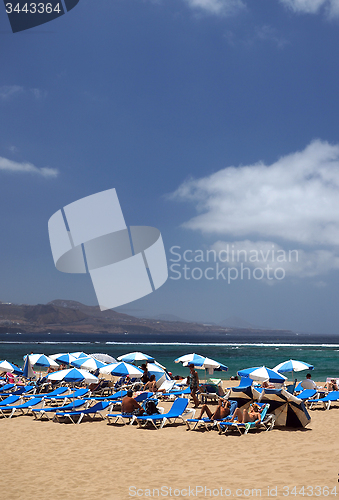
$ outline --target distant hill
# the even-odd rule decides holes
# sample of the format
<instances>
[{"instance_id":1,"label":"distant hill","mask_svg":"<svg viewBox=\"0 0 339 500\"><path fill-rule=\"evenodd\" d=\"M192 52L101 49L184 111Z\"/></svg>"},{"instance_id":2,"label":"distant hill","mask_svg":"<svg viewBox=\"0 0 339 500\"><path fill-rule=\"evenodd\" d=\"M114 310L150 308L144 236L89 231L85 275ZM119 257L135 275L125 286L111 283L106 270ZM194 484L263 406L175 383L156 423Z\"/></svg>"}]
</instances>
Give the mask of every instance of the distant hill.
<instances>
[{"instance_id":1,"label":"distant hill","mask_svg":"<svg viewBox=\"0 0 339 500\"><path fill-rule=\"evenodd\" d=\"M258 329L259 327L252 324L236 316L231 316L220 322L219 325L232 328L239 328Z\"/></svg>"}]
</instances>

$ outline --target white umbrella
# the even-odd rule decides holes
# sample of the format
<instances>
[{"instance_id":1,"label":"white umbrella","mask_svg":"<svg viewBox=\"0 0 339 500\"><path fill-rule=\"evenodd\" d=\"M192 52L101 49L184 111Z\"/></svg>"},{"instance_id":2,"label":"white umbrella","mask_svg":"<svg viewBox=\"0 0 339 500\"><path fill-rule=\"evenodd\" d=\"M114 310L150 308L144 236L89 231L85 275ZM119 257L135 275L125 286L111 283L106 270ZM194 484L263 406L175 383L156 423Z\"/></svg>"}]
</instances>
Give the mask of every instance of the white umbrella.
<instances>
[{"instance_id":1,"label":"white umbrella","mask_svg":"<svg viewBox=\"0 0 339 500\"><path fill-rule=\"evenodd\" d=\"M71 369L61 370L50 374L46 377L50 380L60 381L63 380L67 382L72 382L72 383L84 381L86 383L93 383L98 382L98 378L85 370L74 368L69 368Z\"/></svg>"},{"instance_id":2,"label":"white umbrella","mask_svg":"<svg viewBox=\"0 0 339 500\"><path fill-rule=\"evenodd\" d=\"M36 365L38 366L47 367L58 368L59 366L52 358L47 356L43 354L30 354L29 357L32 366ZM26 359L26 356L23 358Z\"/></svg>"},{"instance_id":3,"label":"white umbrella","mask_svg":"<svg viewBox=\"0 0 339 500\"><path fill-rule=\"evenodd\" d=\"M154 361L154 358L148 355L141 352L132 352L127 354L119 356L117 359L120 361L122 361L130 363L134 363L138 361L143 361L150 362Z\"/></svg>"},{"instance_id":4,"label":"white umbrella","mask_svg":"<svg viewBox=\"0 0 339 500\"><path fill-rule=\"evenodd\" d=\"M79 358L70 353L57 353L59 354L54 354L50 356L53 360L57 361L63 364L71 364L71 362Z\"/></svg>"},{"instance_id":5,"label":"white umbrella","mask_svg":"<svg viewBox=\"0 0 339 500\"><path fill-rule=\"evenodd\" d=\"M109 374L117 376L127 376L127 375L131 377L141 378L143 374L143 371L137 367L131 364L123 362L119 362L121 363L113 363L100 368L100 372L102 373Z\"/></svg>"},{"instance_id":6,"label":"white umbrella","mask_svg":"<svg viewBox=\"0 0 339 500\"><path fill-rule=\"evenodd\" d=\"M85 358L80 358L73 361L70 363L74 366L88 370L96 370L105 366L106 366L106 363L104 363L92 357L83 357Z\"/></svg>"},{"instance_id":7,"label":"white umbrella","mask_svg":"<svg viewBox=\"0 0 339 500\"><path fill-rule=\"evenodd\" d=\"M11 363L6 360L2 360L4 361L0 361L0 371L4 371L13 373L14 371L14 374L22 374L22 370L18 367L15 365Z\"/></svg>"},{"instance_id":8,"label":"white umbrella","mask_svg":"<svg viewBox=\"0 0 339 500\"><path fill-rule=\"evenodd\" d=\"M148 371L150 375L155 375L157 386L158 387L166 380L171 380L169 375L166 372L166 371L156 364L154 363L148 363L147 366L147 371Z\"/></svg>"},{"instance_id":9,"label":"white umbrella","mask_svg":"<svg viewBox=\"0 0 339 500\"><path fill-rule=\"evenodd\" d=\"M278 372L280 373L293 372L297 372L305 370L313 370L314 366L304 362L290 359L290 360L281 363L274 367L273 370Z\"/></svg>"},{"instance_id":10,"label":"white umbrella","mask_svg":"<svg viewBox=\"0 0 339 500\"><path fill-rule=\"evenodd\" d=\"M255 367L242 370L238 371L238 375L242 377L248 377L254 380L263 382L268 381L275 383L283 383L286 379L286 377L275 371L264 366L260 367Z\"/></svg>"},{"instance_id":11,"label":"white umbrella","mask_svg":"<svg viewBox=\"0 0 339 500\"><path fill-rule=\"evenodd\" d=\"M95 354L91 354L90 356L104 363L117 363L117 360L113 357L105 353L93 353Z\"/></svg>"}]
</instances>

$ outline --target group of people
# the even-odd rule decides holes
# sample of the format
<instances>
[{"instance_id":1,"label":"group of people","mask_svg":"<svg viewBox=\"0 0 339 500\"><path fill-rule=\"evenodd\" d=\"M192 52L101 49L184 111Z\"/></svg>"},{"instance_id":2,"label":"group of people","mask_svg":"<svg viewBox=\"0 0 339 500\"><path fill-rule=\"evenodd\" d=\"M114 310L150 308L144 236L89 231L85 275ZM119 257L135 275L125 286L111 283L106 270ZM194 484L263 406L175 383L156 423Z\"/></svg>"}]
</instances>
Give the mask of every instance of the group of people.
<instances>
[{"instance_id":1,"label":"group of people","mask_svg":"<svg viewBox=\"0 0 339 500\"><path fill-rule=\"evenodd\" d=\"M306 376L305 381L304 379L301 383L302 388L306 390L306 389L317 390L321 390L323 389L328 392L334 391L338 391L338 385L336 379L332 379L329 381L325 383L324 387L318 387L314 381L312 380L311 375L309 372Z\"/></svg>"}]
</instances>

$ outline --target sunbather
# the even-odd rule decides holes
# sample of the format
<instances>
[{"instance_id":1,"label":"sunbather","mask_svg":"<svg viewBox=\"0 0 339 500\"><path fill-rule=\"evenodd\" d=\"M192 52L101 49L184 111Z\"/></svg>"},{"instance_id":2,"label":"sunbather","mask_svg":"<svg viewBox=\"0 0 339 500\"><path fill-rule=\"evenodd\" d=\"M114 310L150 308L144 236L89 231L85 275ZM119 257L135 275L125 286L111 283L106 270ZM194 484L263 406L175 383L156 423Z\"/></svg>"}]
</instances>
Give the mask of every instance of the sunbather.
<instances>
[{"instance_id":1,"label":"sunbather","mask_svg":"<svg viewBox=\"0 0 339 500\"><path fill-rule=\"evenodd\" d=\"M144 385L143 390L143 391L156 392L157 392L156 378L154 374L152 376L151 374L149 381Z\"/></svg>"},{"instance_id":2,"label":"sunbather","mask_svg":"<svg viewBox=\"0 0 339 500\"><path fill-rule=\"evenodd\" d=\"M121 407L121 412L123 415L126 414L131 415L136 410L138 410L140 415L143 413L143 410L139 403L133 398L133 391L129 390L126 395L122 400Z\"/></svg>"},{"instance_id":3,"label":"sunbather","mask_svg":"<svg viewBox=\"0 0 339 500\"><path fill-rule=\"evenodd\" d=\"M333 391L339 391L338 386L336 382L336 379L332 379L328 382L326 382L325 386L325 390L326 388L328 392Z\"/></svg>"},{"instance_id":4,"label":"sunbather","mask_svg":"<svg viewBox=\"0 0 339 500\"><path fill-rule=\"evenodd\" d=\"M230 408L231 404L230 402L223 399L224 398L219 398L218 407L213 413L210 408L205 404L202 406L200 414L197 418L200 420L205 412L211 420L220 420L230 415Z\"/></svg>"},{"instance_id":5,"label":"sunbather","mask_svg":"<svg viewBox=\"0 0 339 500\"><path fill-rule=\"evenodd\" d=\"M258 425L260 424L261 420L261 410L260 406L255 403L253 403L252 405L251 403L249 410L246 409L242 410L238 408L235 411L230 421L230 422L234 422L234 421L236 417L239 423L255 422L257 426Z\"/></svg>"}]
</instances>

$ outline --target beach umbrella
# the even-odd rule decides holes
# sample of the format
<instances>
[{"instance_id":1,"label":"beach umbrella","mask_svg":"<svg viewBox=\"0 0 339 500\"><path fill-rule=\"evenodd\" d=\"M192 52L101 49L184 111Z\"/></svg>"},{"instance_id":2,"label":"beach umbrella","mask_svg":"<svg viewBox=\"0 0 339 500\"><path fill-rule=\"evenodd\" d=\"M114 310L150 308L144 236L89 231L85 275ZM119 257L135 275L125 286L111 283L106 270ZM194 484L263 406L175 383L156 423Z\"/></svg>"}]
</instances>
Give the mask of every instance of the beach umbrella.
<instances>
[{"instance_id":1,"label":"beach umbrella","mask_svg":"<svg viewBox=\"0 0 339 500\"><path fill-rule=\"evenodd\" d=\"M69 354L72 354L74 357L79 358L84 357L88 357L89 355L83 352L79 351L77 352L73 352Z\"/></svg>"},{"instance_id":2,"label":"beach umbrella","mask_svg":"<svg viewBox=\"0 0 339 500\"><path fill-rule=\"evenodd\" d=\"M50 374L47 377L49 380L70 382L73 383L77 382L94 383L98 382L98 378L85 370L74 368L69 368L71 369L60 370Z\"/></svg>"},{"instance_id":3,"label":"beach umbrella","mask_svg":"<svg viewBox=\"0 0 339 500\"><path fill-rule=\"evenodd\" d=\"M113 357L105 353L93 353L95 354L91 354L90 356L104 363L117 363L117 360Z\"/></svg>"},{"instance_id":4,"label":"beach umbrella","mask_svg":"<svg viewBox=\"0 0 339 500\"><path fill-rule=\"evenodd\" d=\"M157 383L157 387L161 387L159 386L166 380L171 380L171 379L167 372L162 368L156 364L154 363L148 363L147 368L148 371L150 376L155 374L155 378Z\"/></svg>"},{"instance_id":5,"label":"beach umbrella","mask_svg":"<svg viewBox=\"0 0 339 500\"><path fill-rule=\"evenodd\" d=\"M154 358L148 355L141 352L132 352L127 354L119 356L117 359L120 361L122 361L130 363L134 363L142 361L150 362L154 361Z\"/></svg>"},{"instance_id":6,"label":"beach umbrella","mask_svg":"<svg viewBox=\"0 0 339 500\"><path fill-rule=\"evenodd\" d=\"M269 413L273 413L275 416L275 426L282 426L298 428L306 426L311 420L303 401L283 389L279 390L269 389L264 389L260 402L270 404Z\"/></svg>"},{"instance_id":7,"label":"beach umbrella","mask_svg":"<svg viewBox=\"0 0 339 500\"><path fill-rule=\"evenodd\" d=\"M259 400L260 396L261 396L260 392L251 386L242 388L240 387L232 387L230 392L227 396L227 400L237 401L237 407L241 409L248 409L249 405L255 400Z\"/></svg>"},{"instance_id":8,"label":"beach umbrella","mask_svg":"<svg viewBox=\"0 0 339 500\"><path fill-rule=\"evenodd\" d=\"M56 361L61 363L64 364L71 364L73 360L79 359L70 353L58 353L60 354L51 355L50 357Z\"/></svg>"},{"instance_id":9,"label":"beach umbrella","mask_svg":"<svg viewBox=\"0 0 339 500\"><path fill-rule=\"evenodd\" d=\"M21 369L15 365L11 363L6 360L2 360L4 361L0 361L0 371L4 371L13 373L16 375L20 375L23 373Z\"/></svg>"},{"instance_id":10,"label":"beach umbrella","mask_svg":"<svg viewBox=\"0 0 339 500\"><path fill-rule=\"evenodd\" d=\"M293 372L297 372L305 370L313 370L314 366L302 361L299 361L290 359L290 360L281 363L274 367L273 370L278 372L280 373Z\"/></svg>"},{"instance_id":11,"label":"beach umbrella","mask_svg":"<svg viewBox=\"0 0 339 500\"><path fill-rule=\"evenodd\" d=\"M104 363L94 358L89 356L90 357L77 358L79 359L73 360L71 364L76 367L85 369L86 370L96 370L105 366L106 366L106 363Z\"/></svg>"},{"instance_id":12,"label":"beach umbrella","mask_svg":"<svg viewBox=\"0 0 339 500\"><path fill-rule=\"evenodd\" d=\"M52 358L47 356L43 354L30 354L29 357L32 366L37 365L37 366L46 367L58 368L59 366ZM26 359L26 356L23 358Z\"/></svg>"},{"instance_id":13,"label":"beach umbrella","mask_svg":"<svg viewBox=\"0 0 339 500\"><path fill-rule=\"evenodd\" d=\"M185 366L189 366L190 364L194 364L196 368L200 369L211 370L211 371L216 370L222 370L227 371L229 367L207 357L205 357L195 353L191 353L193 354L188 354L180 357L175 360L175 364L181 362Z\"/></svg>"},{"instance_id":14,"label":"beach umbrella","mask_svg":"<svg viewBox=\"0 0 339 500\"><path fill-rule=\"evenodd\" d=\"M265 381L269 381L273 383L283 383L286 379L286 377L280 374L275 371L264 366L260 367L254 367L238 371L238 375L242 377L248 377L254 380L263 382Z\"/></svg>"},{"instance_id":15,"label":"beach umbrella","mask_svg":"<svg viewBox=\"0 0 339 500\"><path fill-rule=\"evenodd\" d=\"M100 372L102 373L109 374L116 376L128 376L137 378L141 378L143 374L143 371L137 367L131 364L123 362L119 362L121 363L113 363L100 368Z\"/></svg>"},{"instance_id":16,"label":"beach umbrella","mask_svg":"<svg viewBox=\"0 0 339 500\"><path fill-rule=\"evenodd\" d=\"M35 377L35 374L32 367L29 356L26 356L26 358L23 370L23 377L30 379Z\"/></svg>"}]
</instances>

